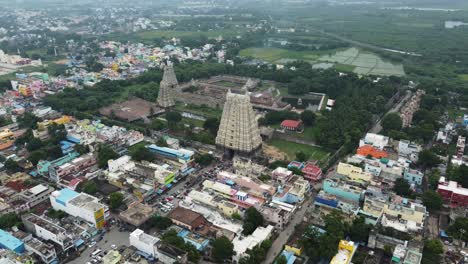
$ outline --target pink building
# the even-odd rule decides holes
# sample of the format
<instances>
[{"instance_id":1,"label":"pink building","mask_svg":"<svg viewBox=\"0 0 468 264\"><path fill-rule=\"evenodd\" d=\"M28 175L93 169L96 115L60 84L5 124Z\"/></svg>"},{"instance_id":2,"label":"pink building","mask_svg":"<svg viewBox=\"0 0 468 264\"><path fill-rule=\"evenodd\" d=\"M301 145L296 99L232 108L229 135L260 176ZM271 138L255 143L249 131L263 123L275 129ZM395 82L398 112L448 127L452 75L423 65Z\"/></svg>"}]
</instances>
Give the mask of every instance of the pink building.
<instances>
[{"instance_id":1,"label":"pink building","mask_svg":"<svg viewBox=\"0 0 468 264\"><path fill-rule=\"evenodd\" d=\"M321 168L311 163L307 163L302 170L302 171L304 174L304 178L310 181L314 181L314 182L318 181L322 179L322 172Z\"/></svg>"}]
</instances>

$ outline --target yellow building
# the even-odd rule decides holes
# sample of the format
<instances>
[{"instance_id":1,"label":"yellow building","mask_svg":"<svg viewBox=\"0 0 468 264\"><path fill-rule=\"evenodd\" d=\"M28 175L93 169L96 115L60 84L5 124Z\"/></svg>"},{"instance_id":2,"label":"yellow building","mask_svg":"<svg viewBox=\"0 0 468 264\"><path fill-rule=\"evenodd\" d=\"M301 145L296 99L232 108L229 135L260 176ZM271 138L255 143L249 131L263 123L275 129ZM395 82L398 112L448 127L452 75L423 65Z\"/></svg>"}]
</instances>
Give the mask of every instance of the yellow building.
<instances>
[{"instance_id":1,"label":"yellow building","mask_svg":"<svg viewBox=\"0 0 468 264\"><path fill-rule=\"evenodd\" d=\"M362 210L366 213L374 216L378 218L384 214L408 221L412 221L419 225L423 225L425 220L426 214L426 209L423 205L411 202L405 199L400 203L390 203L383 199L379 199L366 197Z\"/></svg>"},{"instance_id":2,"label":"yellow building","mask_svg":"<svg viewBox=\"0 0 468 264\"><path fill-rule=\"evenodd\" d=\"M45 129L53 123L60 125L66 124L70 122L71 122L72 118L71 116L63 115L63 116L57 119L53 120L46 120L42 122L38 122L37 124L38 126L38 130L43 130Z\"/></svg>"},{"instance_id":3,"label":"yellow building","mask_svg":"<svg viewBox=\"0 0 468 264\"><path fill-rule=\"evenodd\" d=\"M353 181L367 182L371 181L373 177L371 173L364 172L362 168L345 163L340 162L338 165L337 169L337 173L346 176L352 180Z\"/></svg>"},{"instance_id":4,"label":"yellow building","mask_svg":"<svg viewBox=\"0 0 468 264\"><path fill-rule=\"evenodd\" d=\"M218 204L218 209L225 215L230 217L231 216L235 213L239 214L240 213L238 205L235 204L228 201L223 201L219 203Z\"/></svg>"},{"instance_id":5,"label":"yellow building","mask_svg":"<svg viewBox=\"0 0 468 264\"><path fill-rule=\"evenodd\" d=\"M331 264L348 264L350 263L357 248L357 244L356 246L355 243L351 241L341 240L339 243L338 248L338 252L332 259L330 263Z\"/></svg>"},{"instance_id":6,"label":"yellow building","mask_svg":"<svg viewBox=\"0 0 468 264\"><path fill-rule=\"evenodd\" d=\"M303 247L298 244L294 244L292 245L286 244L285 246L285 250L293 252L296 256L301 256L301 255L303 251Z\"/></svg>"},{"instance_id":7,"label":"yellow building","mask_svg":"<svg viewBox=\"0 0 468 264\"><path fill-rule=\"evenodd\" d=\"M8 129L4 130L5 131L0 132L0 150L3 150L8 148L12 146L16 138L14 133L12 132Z\"/></svg>"},{"instance_id":8,"label":"yellow building","mask_svg":"<svg viewBox=\"0 0 468 264\"><path fill-rule=\"evenodd\" d=\"M103 264L116 264L121 263L122 259L122 257L120 253L116 250L111 250L102 258Z\"/></svg>"}]
</instances>

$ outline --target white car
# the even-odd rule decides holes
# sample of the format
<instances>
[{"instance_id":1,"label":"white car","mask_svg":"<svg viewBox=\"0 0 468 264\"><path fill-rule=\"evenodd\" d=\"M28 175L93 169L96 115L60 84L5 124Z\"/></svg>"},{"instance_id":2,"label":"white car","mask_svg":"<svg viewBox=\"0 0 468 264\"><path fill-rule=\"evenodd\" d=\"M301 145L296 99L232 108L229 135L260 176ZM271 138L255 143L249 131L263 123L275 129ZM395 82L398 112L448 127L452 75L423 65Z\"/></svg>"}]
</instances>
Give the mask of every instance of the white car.
<instances>
[{"instance_id":1,"label":"white car","mask_svg":"<svg viewBox=\"0 0 468 264\"><path fill-rule=\"evenodd\" d=\"M95 246L97 242L96 241L92 241L91 244L90 243L88 247L90 248L94 246L94 244Z\"/></svg>"},{"instance_id":2,"label":"white car","mask_svg":"<svg viewBox=\"0 0 468 264\"><path fill-rule=\"evenodd\" d=\"M111 247L113 250L117 249L117 246L114 244L112 244Z\"/></svg>"}]
</instances>

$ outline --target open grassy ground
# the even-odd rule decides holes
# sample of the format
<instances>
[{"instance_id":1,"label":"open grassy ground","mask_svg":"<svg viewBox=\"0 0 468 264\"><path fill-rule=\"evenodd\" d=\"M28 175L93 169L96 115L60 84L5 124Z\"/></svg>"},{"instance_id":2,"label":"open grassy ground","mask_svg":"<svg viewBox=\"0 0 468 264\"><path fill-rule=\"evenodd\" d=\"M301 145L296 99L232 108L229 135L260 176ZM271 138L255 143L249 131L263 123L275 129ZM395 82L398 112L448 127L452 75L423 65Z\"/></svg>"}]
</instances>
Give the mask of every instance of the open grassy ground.
<instances>
[{"instance_id":1,"label":"open grassy ground","mask_svg":"<svg viewBox=\"0 0 468 264\"><path fill-rule=\"evenodd\" d=\"M312 127L305 127L303 133L296 133L297 137L305 140L313 141L315 142L318 131L316 128Z\"/></svg>"},{"instance_id":2,"label":"open grassy ground","mask_svg":"<svg viewBox=\"0 0 468 264\"><path fill-rule=\"evenodd\" d=\"M300 144L279 139L272 139L268 141L267 140L266 144L273 146L277 148L288 155L289 159L294 160L297 151L302 151L308 155L310 160L311 159L322 161L331 153L323 148L310 146L308 145Z\"/></svg>"},{"instance_id":3,"label":"open grassy ground","mask_svg":"<svg viewBox=\"0 0 468 264\"><path fill-rule=\"evenodd\" d=\"M182 121L181 122L185 124L190 125L194 127L203 127L204 122L200 120L193 119L187 118L182 118Z\"/></svg>"},{"instance_id":4,"label":"open grassy ground","mask_svg":"<svg viewBox=\"0 0 468 264\"><path fill-rule=\"evenodd\" d=\"M468 81L468 74L460 74L458 77L462 80L467 81Z\"/></svg>"}]
</instances>

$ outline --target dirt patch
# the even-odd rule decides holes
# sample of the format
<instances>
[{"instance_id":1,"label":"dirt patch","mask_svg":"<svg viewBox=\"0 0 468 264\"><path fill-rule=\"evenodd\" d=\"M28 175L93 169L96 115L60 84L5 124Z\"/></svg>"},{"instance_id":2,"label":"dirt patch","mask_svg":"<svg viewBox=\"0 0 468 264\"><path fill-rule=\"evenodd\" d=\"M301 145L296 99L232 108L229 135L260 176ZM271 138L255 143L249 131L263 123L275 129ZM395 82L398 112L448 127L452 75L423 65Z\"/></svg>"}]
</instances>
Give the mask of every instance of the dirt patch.
<instances>
[{"instance_id":1,"label":"dirt patch","mask_svg":"<svg viewBox=\"0 0 468 264\"><path fill-rule=\"evenodd\" d=\"M59 64L64 65L68 63L70 61L67 59L61 59L63 60L58 60L54 62L57 64Z\"/></svg>"},{"instance_id":2,"label":"dirt patch","mask_svg":"<svg viewBox=\"0 0 468 264\"><path fill-rule=\"evenodd\" d=\"M262 149L263 147L263 153L269 158L275 160L289 160L289 159L288 155L277 148L273 146L268 145L264 143Z\"/></svg>"}]
</instances>

